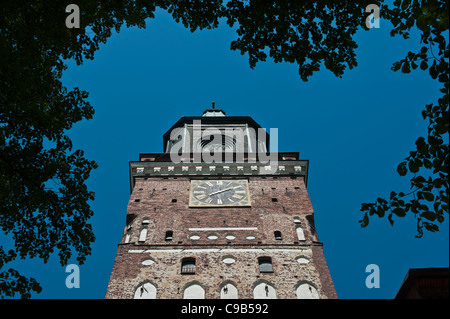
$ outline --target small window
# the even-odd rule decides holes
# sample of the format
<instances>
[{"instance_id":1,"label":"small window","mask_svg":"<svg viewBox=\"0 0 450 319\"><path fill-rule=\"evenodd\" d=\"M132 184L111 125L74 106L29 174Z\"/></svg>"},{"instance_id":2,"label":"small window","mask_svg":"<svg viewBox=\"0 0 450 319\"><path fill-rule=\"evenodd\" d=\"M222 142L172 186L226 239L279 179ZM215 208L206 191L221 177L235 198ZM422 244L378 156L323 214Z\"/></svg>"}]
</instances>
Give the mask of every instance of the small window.
<instances>
[{"instance_id":1,"label":"small window","mask_svg":"<svg viewBox=\"0 0 450 319\"><path fill-rule=\"evenodd\" d=\"M135 199L134 202L140 202L140 199Z\"/></svg>"},{"instance_id":2,"label":"small window","mask_svg":"<svg viewBox=\"0 0 450 319\"><path fill-rule=\"evenodd\" d=\"M145 242L147 234L147 228L142 228L144 229L141 229L139 237L139 242Z\"/></svg>"},{"instance_id":3,"label":"small window","mask_svg":"<svg viewBox=\"0 0 450 319\"><path fill-rule=\"evenodd\" d=\"M272 202L278 202L278 199L276 198L272 198Z\"/></svg>"},{"instance_id":4,"label":"small window","mask_svg":"<svg viewBox=\"0 0 450 319\"><path fill-rule=\"evenodd\" d=\"M144 259L141 263L142 265L149 266L153 265L156 262L151 258L148 258Z\"/></svg>"},{"instance_id":5,"label":"small window","mask_svg":"<svg viewBox=\"0 0 450 319\"><path fill-rule=\"evenodd\" d=\"M228 265L235 263L236 259L232 256L225 256L222 260L222 262Z\"/></svg>"},{"instance_id":6,"label":"small window","mask_svg":"<svg viewBox=\"0 0 450 319\"><path fill-rule=\"evenodd\" d=\"M172 203L176 203L177 201L177 199L172 199L171 201Z\"/></svg>"},{"instance_id":7,"label":"small window","mask_svg":"<svg viewBox=\"0 0 450 319\"><path fill-rule=\"evenodd\" d=\"M296 227L297 236L300 241L302 241L306 240L303 230L299 225L298 227Z\"/></svg>"},{"instance_id":8,"label":"small window","mask_svg":"<svg viewBox=\"0 0 450 319\"><path fill-rule=\"evenodd\" d=\"M194 258L184 258L182 261L181 274L195 274L195 264L196 262Z\"/></svg>"},{"instance_id":9,"label":"small window","mask_svg":"<svg viewBox=\"0 0 450 319\"><path fill-rule=\"evenodd\" d=\"M280 231L275 231L274 234L275 239L278 240L282 240L282 236Z\"/></svg>"},{"instance_id":10,"label":"small window","mask_svg":"<svg viewBox=\"0 0 450 319\"><path fill-rule=\"evenodd\" d=\"M259 269L260 273L273 273L273 270L272 261L270 257L261 257L258 259L259 265Z\"/></svg>"},{"instance_id":11,"label":"small window","mask_svg":"<svg viewBox=\"0 0 450 319\"><path fill-rule=\"evenodd\" d=\"M173 231L166 231L165 238L166 241L172 241L173 237Z\"/></svg>"}]
</instances>

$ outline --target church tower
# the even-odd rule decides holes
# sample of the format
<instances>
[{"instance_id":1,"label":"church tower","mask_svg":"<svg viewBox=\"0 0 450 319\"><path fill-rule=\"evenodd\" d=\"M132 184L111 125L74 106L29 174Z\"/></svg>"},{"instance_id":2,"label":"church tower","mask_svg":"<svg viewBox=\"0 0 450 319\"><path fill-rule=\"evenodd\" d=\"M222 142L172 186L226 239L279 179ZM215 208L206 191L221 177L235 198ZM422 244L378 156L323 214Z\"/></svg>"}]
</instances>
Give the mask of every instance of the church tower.
<instances>
[{"instance_id":1,"label":"church tower","mask_svg":"<svg viewBox=\"0 0 450 319\"><path fill-rule=\"evenodd\" d=\"M314 213L306 187L308 178L308 160L299 160L299 152L276 152L277 130L265 131L249 116L227 116L223 110L215 108L214 101L212 108L205 110L202 116L182 117L163 136L164 153L141 153L138 161L130 161L129 166L131 196L127 206L126 222L107 289L106 298L186 299L256 299L337 298L336 293L314 224Z\"/></svg>"}]
</instances>

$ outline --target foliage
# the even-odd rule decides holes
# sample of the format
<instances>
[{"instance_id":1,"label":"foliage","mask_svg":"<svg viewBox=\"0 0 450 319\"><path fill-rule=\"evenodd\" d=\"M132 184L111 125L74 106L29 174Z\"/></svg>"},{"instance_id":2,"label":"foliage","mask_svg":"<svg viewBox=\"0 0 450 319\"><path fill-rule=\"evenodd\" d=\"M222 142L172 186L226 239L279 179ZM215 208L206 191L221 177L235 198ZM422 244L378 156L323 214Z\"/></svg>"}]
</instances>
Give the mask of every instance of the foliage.
<instances>
[{"instance_id":1,"label":"foliage","mask_svg":"<svg viewBox=\"0 0 450 319\"><path fill-rule=\"evenodd\" d=\"M250 66L254 67L257 61L265 61L267 57L267 51L276 63L283 62L297 63L299 70L299 74L302 80L306 81L314 72L319 71L322 64L337 76L342 76L346 66L351 69L357 65L356 56L354 51L357 46L352 37L360 26L364 25L364 9L371 1L248 1L232 0L227 3L226 15L227 22L231 27L236 21L239 26L236 32L239 38L231 43L231 49L240 50L241 54L248 53Z\"/></svg>"},{"instance_id":2,"label":"foliage","mask_svg":"<svg viewBox=\"0 0 450 319\"><path fill-rule=\"evenodd\" d=\"M78 263L83 263L91 251L90 245L95 239L91 225L86 222L93 215L88 202L94 199L94 193L88 190L85 181L97 164L84 158L83 150L72 150L72 143L66 132L79 120L92 118L94 112L92 106L86 101L87 93L76 88L68 91L59 80L65 67L61 57L66 55L64 39L52 39L57 32L51 28L61 29L66 32L65 28L56 28L58 21L46 10L49 2L12 1L2 4L2 10L8 13L0 15L0 224L5 236L13 241L14 247L6 250L0 245L0 297L12 296L30 297L31 291L40 292L41 288L35 279L22 276L17 270L4 268L6 264L18 258L42 258L46 263L52 253L57 249L61 265L65 265L76 250ZM64 18L64 9L57 17Z\"/></svg>"},{"instance_id":3,"label":"foliage","mask_svg":"<svg viewBox=\"0 0 450 319\"><path fill-rule=\"evenodd\" d=\"M231 49L248 55L251 68L270 57L276 62L297 63L300 77L304 82L323 65L337 76L342 76L345 69L357 66L355 51L357 46L352 37L359 28L365 28L366 6L373 1L324 1L168 0L77 0L81 13L81 28L70 29L65 27L67 1L15 0L2 3L0 21L0 217L2 231L13 239L15 247L6 251L0 245L0 296L14 296L17 292L23 297L29 297L32 291L39 292L41 288L34 278L26 278L13 269L5 270L3 266L17 258L41 258L46 262L56 248L62 265L67 263L74 249L81 264L91 252L90 245L95 238L88 219L93 215L88 202L94 199L94 194L88 190L85 183L96 163L85 158L82 150L72 150L72 143L66 132L76 123L93 117L94 110L87 100L88 94L78 88L68 89L60 82L67 60L73 59L80 65L84 59L92 59L102 43L106 43L113 31L119 32L122 26L145 28L147 19L153 18L157 7L168 11L175 20L191 30L217 28L221 19L231 27L236 25L237 39L231 43ZM388 220L393 223L392 214L402 217L410 210L417 216L419 235L424 228L434 232L448 210L448 149L444 135L448 134L448 45L443 34L448 28L448 3L444 1L396 1L392 8L383 5L380 12L395 25L391 35L399 34L408 37L408 32L414 25L421 30L423 47L418 53L409 52L406 58L393 64L393 70L409 73L411 68L427 70L432 78L443 83L442 96L436 105L428 104L422 114L429 123L428 137L417 139L416 150L398 166L400 175L415 174L411 179L412 190L409 194L392 192L389 201L380 198L374 203L362 205L363 217L360 225L367 226L371 215L383 216L389 211ZM405 198L412 195L413 199L406 203ZM434 205L429 207L424 202Z\"/></svg>"},{"instance_id":4,"label":"foliage","mask_svg":"<svg viewBox=\"0 0 450 319\"><path fill-rule=\"evenodd\" d=\"M398 217L405 217L408 212L413 213L417 221L417 230L416 237L422 237L424 229L431 232L439 231L439 224L443 222L449 210L449 182L448 178L449 162L449 147L448 143L449 123L449 80L448 76L449 60L448 29L449 24L448 13L448 1L398 1L393 2L393 7L383 6L381 10L394 26L391 35L401 35L405 38L409 37L409 30L415 25L421 32L421 42L422 46L418 52L409 52L405 58L393 64L392 70L407 73L418 68L429 73L430 77L443 85L440 91L442 95L435 104L427 104L422 113L423 119L428 121L428 135L417 139L415 143L415 150L410 152L409 156L398 165L397 171L400 176L405 176L409 173L413 174L410 180L411 188L409 192L398 192L392 191L388 200L378 197L375 203L363 203L361 210L365 214L360 222L362 227L366 227L369 223L369 216L376 215L383 217L387 214L388 220L392 226L394 222L394 215ZM447 31L447 40L445 37Z\"/></svg>"}]
</instances>

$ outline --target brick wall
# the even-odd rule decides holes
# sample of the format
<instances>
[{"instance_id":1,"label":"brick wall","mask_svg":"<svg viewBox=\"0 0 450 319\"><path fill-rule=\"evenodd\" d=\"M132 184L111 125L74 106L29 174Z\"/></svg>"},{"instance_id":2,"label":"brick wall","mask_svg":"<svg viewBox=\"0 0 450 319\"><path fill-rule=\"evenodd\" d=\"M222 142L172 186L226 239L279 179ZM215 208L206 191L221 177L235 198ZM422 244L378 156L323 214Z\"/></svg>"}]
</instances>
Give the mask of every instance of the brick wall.
<instances>
[{"instance_id":1,"label":"brick wall","mask_svg":"<svg viewBox=\"0 0 450 319\"><path fill-rule=\"evenodd\" d=\"M253 287L261 281L268 283L274 287L278 298L297 298L296 289L298 285L305 282L317 289L320 298L337 298L335 291L326 263L321 244L317 242L309 223L314 212L305 185L303 177L285 176L270 177L256 176L234 176L234 178L248 178L252 207L189 208L190 177L137 177L127 210L127 222L108 286L106 298L133 298L135 290L143 283L149 282L157 288L157 298L182 298L185 287L194 282L200 284L205 291L205 298L219 298L220 288L228 281L238 288L239 298L253 298ZM181 275L181 260L186 257L193 257L196 261L196 273L192 275ZM264 256L272 257L273 273L259 273L258 258ZM299 225L303 229L306 240L298 240L296 229ZM142 228L148 228L145 242L137 241ZM235 259L235 263L227 264L222 261L227 256ZM150 265L143 265L141 261L151 258L154 263ZM274 235L275 230L281 232L282 240L277 240ZM170 241L166 240L166 234L169 230L174 233ZM305 258L309 263L300 263L296 260L300 257ZM300 223L294 221L294 217L299 217ZM192 239L192 235L199 236L196 240ZM247 239L250 234L255 239ZM214 235L217 239L207 239ZM129 238L126 244L127 233Z\"/></svg>"}]
</instances>

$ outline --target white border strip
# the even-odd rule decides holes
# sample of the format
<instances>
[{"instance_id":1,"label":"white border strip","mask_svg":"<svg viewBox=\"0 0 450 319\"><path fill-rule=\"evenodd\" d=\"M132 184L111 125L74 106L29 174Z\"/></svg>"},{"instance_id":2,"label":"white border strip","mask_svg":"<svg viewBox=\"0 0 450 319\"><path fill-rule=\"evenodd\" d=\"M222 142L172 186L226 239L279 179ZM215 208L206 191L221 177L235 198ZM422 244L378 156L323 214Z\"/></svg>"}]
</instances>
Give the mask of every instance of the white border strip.
<instances>
[{"instance_id":1,"label":"white border strip","mask_svg":"<svg viewBox=\"0 0 450 319\"><path fill-rule=\"evenodd\" d=\"M192 253L200 252L207 253L211 253L218 252L222 253L243 252L257 252L261 253L266 252L281 252L285 253L289 252L313 254L311 249L305 249L301 248L297 249L281 249L275 248L255 249L249 248L251 249L222 249L212 248L210 249L163 249L133 250L129 250L128 253L181 253L179 252Z\"/></svg>"},{"instance_id":2,"label":"white border strip","mask_svg":"<svg viewBox=\"0 0 450 319\"><path fill-rule=\"evenodd\" d=\"M230 231L247 230L258 230L258 228L256 227L218 227L216 228L190 228L187 230L192 231Z\"/></svg>"}]
</instances>

